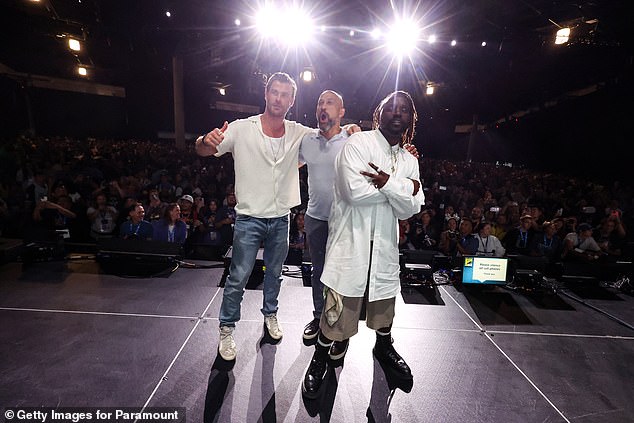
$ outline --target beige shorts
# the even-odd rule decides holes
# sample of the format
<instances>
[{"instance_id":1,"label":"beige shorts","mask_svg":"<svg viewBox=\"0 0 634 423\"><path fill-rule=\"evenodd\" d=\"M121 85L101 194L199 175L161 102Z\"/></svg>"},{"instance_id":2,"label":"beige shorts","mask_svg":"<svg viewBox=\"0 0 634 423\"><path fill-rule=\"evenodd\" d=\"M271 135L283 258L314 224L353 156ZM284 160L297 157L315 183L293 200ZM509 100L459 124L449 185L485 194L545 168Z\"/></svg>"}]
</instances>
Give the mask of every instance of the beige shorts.
<instances>
[{"instance_id":1,"label":"beige shorts","mask_svg":"<svg viewBox=\"0 0 634 423\"><path fill-rule=\"evenodd\" d=\"M391 326L395 313L395 297L387 299L370 302L364 297L343 297L343 308L340 317L331 327L326 318L326 313L322 313L320 324L320 329L324 336L331 340L338 341L342 341L351 337L357 333L360 315L364 301L366 301L366 325L371 329L375 330ZM332 295L332 291L328 289L326 295Z\"/></svg>"}]
</instances>

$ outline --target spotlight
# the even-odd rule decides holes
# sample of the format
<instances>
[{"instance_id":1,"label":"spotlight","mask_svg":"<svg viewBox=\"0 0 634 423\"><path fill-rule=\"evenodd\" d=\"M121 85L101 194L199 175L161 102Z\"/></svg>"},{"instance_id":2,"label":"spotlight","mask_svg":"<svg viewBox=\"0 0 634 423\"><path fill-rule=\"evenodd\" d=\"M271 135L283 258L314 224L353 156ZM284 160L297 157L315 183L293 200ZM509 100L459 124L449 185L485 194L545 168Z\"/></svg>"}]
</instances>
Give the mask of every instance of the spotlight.
<instances>
[{"instance_id":1,"label":"spotlight","mask_svg":"<svg viewBox=\"0 0 634 423\"><path fill-rule=\"evenodd\" d=\"M571 29L568 27L567 27L559 29L556 33L555 44L563 44L567 43L570 37Z\"/></svg>"},{"instance_id":2,"label":"spotlight","mask_svg":"<svg viewBox=\"0 0 634 423\"><path fill-rule=\"evenodd\" d=\"M236 26L240 26L241 24L241 20L238 18L237 17L234 21L234 23Z\"/></svg>"},{"instance_id":3,"label":"spotlight","mask_svg":"<svg viewBox=\"0 0 634 423\"><path fill-rule=\"evenodd\" d=\"M298 8L294 8L286 11L275 9L270 5L268 5L259 11L256 20L256 26L263 37L268 38L274 38L278 41L290 45L298 45L308 41L313 31L314 26L310 17L302 10ZM286 22L280 26L279 22Z\"/></svg>"},{"instance_id":4,"label":"spotlight","mask_svg":"<svg viewBox=\"0 0 634 423\"><path fill-rule=\"evenodd\" d=\"M434 87L432 83L427 83L426 86L426 95L433 95L434 93Z\"/></svg>"},{"instance_id":5,"label":"spotlight","mask_svg":"<svg viewBox=\"0 0 634 423\"><path fill-rule=\"evenodd\" d=\"M260 9L256 17L256 26L259 32L262 36L266 38L274 36L277 32L277 28L274 23L278 17L276 11L269 5L268 5L261 9Z\"/></svg>"},{"instance_id":6,"label":"spotlight","mask_svg":"<svg viewBox=\"0 0 634 423\"><path fill-rule=\"evenodd\" d=\"M306 82L310 82L314 79L314 75L313 72L309 69L307 69L303 71L301 75L303 81Z\"/></svg>"},{"instance_id":7,"label":"spotlight","mask_svg":"<svg viewBox=\"0 0 634 423\"><path fill-rule=\"evenodd\" d=\"M171 13L169 10L165 12L166 17L169 17L167 18L171 17Z\"/></svg>"},{"instance_id":8,"label":"spotlight","mask_svg":"<svg viewBox=\"0 0 634 423\"><path fill-rule=\"evenodd\" d=\"M450 44L452 47L457 45L457 40L453 39L455 40L452 40Z\"/></svg>"},{"instance_id":9,"label":"spotlight","mask_svg":"<svg viewBox=\"0 0 634 423\"><path fill-rule=\"evenodd\" d=\"M82 66L78 66L77 69L78 74L82 76L87 76L87 70L86 68Z\"/></svg>"},{"instance_id":10,"label":"spotlight","mask_svg":"<svg viewBox=\"0 0 634 423\"><path fill-rule=\"evenodd\" d=\"M81 45L79 41L75 39L69 38L68 41L69 48L73 51L80 51L81 49Z\"/></svg>"},{"instance_id":11,"label":"spotlight","mask_svg":"<svg viewBox=\"0 0 634 423\"><path fill-rule=\"evenodd\" d=\"M487 45L486 41L482 41L481 46L484 47Z\"/></svg>"},{"instance_id":12,"label":"spotlight","mask_svg":"<svg viewBox=\"0 0 634 423\"><path fill-rule=\"evenodd\" d=\"M415 22L411 21L403 20L401 21L397 21L392 27L387 37L387 46L393 54L400 57L404 55L410 55L416 48L419 30Z\"/></svg>"},{"instance_id":13,"label":"spotlight","mask_svg":"<svg viewBox=\"0 0 634 423\"><path fill-rule=\"evenodd\" d=\"M372 30L370 34L372 39L379 39L382 35L382 33L380 29L376 28Z\"/></svg>"},{"instance_id":14,"label":"spotlight","mask_svg":"<svg viewBox=\"0 0 634 423\"><path fill-rule=\"evenodd\" d=\"M356 36L355 35L355 31L354 30L350 30L349 32L349 36L352 37Z\"/></svg>"},{"instance_id":15,"label":"spotlight","mask_svg":"<svg viewBox=\"0 0 634 423\"><path fill-rule=\"evenodd\" d=\"M429 36L427 41L428 41L429 44L431 44L435 43L437 38L436 39L436 35L433 34Z\"/></svg>"},{"instance_id":16,"label":"spotlight","mask_svg":"<svg viewBox=\"0 0 634 423\"><path fill-rule=\"evenodd\" d=\"M225 96L226 94L226 89L221 87L221 88L218 89L220 95Z\"/></svg>"}]
</instances>

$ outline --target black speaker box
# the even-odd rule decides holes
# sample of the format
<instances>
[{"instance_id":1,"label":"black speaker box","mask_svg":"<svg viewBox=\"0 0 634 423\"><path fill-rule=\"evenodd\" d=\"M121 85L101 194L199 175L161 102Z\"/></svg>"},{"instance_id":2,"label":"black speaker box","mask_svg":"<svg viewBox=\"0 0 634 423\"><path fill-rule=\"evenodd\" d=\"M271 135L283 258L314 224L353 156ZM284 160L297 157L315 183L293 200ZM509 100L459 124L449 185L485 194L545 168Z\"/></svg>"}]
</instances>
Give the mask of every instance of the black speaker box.
<instances>
[{"instance_id":1,"label":"black speaker box","mask_svg":"<svg viewBox=\"0 0 634 423\"><path fill-rule=\"evenodd\" d=\"M184 254L181 244L147 240L112 238L98 239L96 259L105 272L119 275L141 277L155 276L175 269Z\"/></svg>"}]
</instances>

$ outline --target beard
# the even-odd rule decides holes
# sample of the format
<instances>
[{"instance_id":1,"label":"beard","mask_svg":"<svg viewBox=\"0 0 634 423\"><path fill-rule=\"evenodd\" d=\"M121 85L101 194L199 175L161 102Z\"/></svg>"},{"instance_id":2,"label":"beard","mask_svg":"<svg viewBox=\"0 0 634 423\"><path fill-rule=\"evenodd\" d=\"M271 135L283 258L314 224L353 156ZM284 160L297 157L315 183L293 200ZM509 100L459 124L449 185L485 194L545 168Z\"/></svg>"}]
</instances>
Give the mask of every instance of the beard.
<instances>
[{"instance_id":1,"label":"beard","mask_svg":"<svg viewBox=\"0 0 634 423\"><path fill-rule=\"evenodd\" d=\"M320 120L319 125L319 127L322 132L327 132L332 128L335 126L335 122L331 119L326 120L328 121L322 122Z\"/></svg>"},{"instance_id":2,"label":"beard","mask_svg":"<svg viewBox=\"0 0 634 423\"><path fill-rule=\"evenodd\" d=\"M323 132L327 132L332 128L335 126L335 122L326 112L322 112L319 117L318 122L319 129Z\"/></svg>"}]
</instances>

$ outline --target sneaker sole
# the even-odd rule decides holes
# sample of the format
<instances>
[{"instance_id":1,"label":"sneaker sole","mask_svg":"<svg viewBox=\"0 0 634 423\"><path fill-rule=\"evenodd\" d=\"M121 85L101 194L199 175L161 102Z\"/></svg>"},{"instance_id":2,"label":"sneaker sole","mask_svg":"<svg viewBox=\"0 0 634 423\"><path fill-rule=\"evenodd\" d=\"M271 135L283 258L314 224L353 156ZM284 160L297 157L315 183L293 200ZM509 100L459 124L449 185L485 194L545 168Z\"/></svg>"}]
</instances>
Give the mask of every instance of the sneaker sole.
<instances>
[{"instance_id":1,"label":"sneaker sole","mask_svg":"<svg viewBox=\"0 0 634 423\"><path fill-rule=\"evenodd\" d=\"M221 358L226 361L234 361L236 359L237 353L232 356L233 357L228 358L225 356L218 350L218 352Z\"/></svg>"},{"instance_id":2,"label":"sneaker sole","mask_svg":"<svg viewBox=\"0 0 634 423\"><path fill-rule=\"evenodd\" d=\"M264 324L263 322L264 329L271 339L276 340L276 341L282 339L283 335L283 333L278 336L277 337L272 334L268 329L265 322Z\"/></svg>"}]
</instances>

